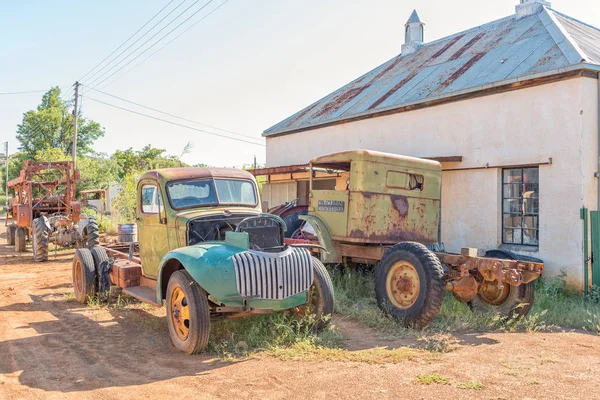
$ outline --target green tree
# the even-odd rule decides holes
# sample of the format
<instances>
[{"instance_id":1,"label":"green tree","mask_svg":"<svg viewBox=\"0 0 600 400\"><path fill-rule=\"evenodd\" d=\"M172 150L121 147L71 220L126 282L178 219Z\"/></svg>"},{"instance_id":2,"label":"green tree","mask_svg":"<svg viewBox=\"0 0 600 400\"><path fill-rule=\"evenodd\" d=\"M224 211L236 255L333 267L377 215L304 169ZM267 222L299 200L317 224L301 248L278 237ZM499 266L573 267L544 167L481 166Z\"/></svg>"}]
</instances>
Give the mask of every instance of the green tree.
<instances>
[{"instance_id":1,"label":"green tree","mask_svg":"<svg viewBox=\"0 0 600 400\"><path fill-rule=\"evenodd\" d=\"M179 167L187 165L179 161L178 157L171 155L167 155L165 149L160 149L154 148L150 145L148 145L137 151L130 148L122 151L118 150L110 157L119 164L119 178L124 180L127 175L141 171L145 171L153 169Z\"/></svg>"},{"instance_id":2,"label":"green tree","mask_svg":"<svg viewBox=\"0 0 600 400\"><path fill-rule=\"evenodd\" d=\"M61 91L59 87L54 87L42 96L42 100L36 110L31 110L24 113L22 122L18 127L16 136L21 145L20 149L32 158L38 151L59 148L66 154L70 154L72 150L74 127L74 117L69 111L69 102L61 100ZM104 129L96 122L85 118L79 113L78 118L78 131L77 152L79 156L91 153L94 142L104 135Z\"/></svg>"}]
</instances>

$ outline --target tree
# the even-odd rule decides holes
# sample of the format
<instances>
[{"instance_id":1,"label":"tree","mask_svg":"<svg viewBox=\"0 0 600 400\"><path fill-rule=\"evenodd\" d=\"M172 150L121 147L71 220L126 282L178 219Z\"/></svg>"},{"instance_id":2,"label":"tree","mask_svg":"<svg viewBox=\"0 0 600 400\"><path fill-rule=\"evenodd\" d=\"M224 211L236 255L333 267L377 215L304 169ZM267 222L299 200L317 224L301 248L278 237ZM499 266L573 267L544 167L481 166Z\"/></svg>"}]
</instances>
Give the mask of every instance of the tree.
<instances>
[{"instance_id":1,"label":"tree","mask_svg":"<svg viewBox=\"0 0 600 400\"><path fill-rule=\"evenodd\" d=\"M69 102L61 100L61 91L59 87L54 87L42 96L42 100L36 110L31 110L24 113L22 122L18 127L16 136L21 145L20 149L32 158L39 151L57 148L62 150L66 154L72 154L74 127L74 117L69 111ZM104 130L97 122L85 119L80 113L78 119L78 130L77 151L78 155L85 155L93 152L92 146L96 140L104 135Z\"/></svg>"},{"instance_id":2,"label":"tree","mask_svg":"<svg viewBox=\"0 0 600 400\"><path fill-rule=\"evenodd\" d=\"M140 150L136 151L131 148L122 151L118 150L110 157L117 162L120 169L119 178L123 179L130 174L160 168L167 168L187 166L179 161L178 157L170 155L166 155L166 150L154 148L150 145L147 145Z\"/></svg>"}]
</instances>

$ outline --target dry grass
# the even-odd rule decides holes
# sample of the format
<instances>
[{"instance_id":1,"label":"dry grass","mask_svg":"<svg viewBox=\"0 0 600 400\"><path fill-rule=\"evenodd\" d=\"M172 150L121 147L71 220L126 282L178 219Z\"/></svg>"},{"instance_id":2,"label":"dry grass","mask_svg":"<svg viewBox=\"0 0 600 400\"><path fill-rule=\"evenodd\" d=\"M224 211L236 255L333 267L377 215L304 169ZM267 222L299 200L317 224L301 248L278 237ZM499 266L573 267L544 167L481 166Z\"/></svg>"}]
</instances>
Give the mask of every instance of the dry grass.
<instances>
[{"instance_id":1,"label":"dry grass","mask_svg":"<svg viewBox=\"0 0 600 400\"><path fill-rule=\"evenodd\" d=\"M417 376L413 383L424 384L422 385L441 384L446 385L450 384L449 378L442 375L436 372Z\"/></svg>"},{"instance_id":2,"label":"dry grass","mask_svg":"<svg viewBox=\"0 0 600 400\"><path fill-rule=\"evenodd\" d=\"M479 390L483 389L484 385L480 382L473 380L471 381L460 383L456 386L461 389Z\"/></svg>"}]
</instances>

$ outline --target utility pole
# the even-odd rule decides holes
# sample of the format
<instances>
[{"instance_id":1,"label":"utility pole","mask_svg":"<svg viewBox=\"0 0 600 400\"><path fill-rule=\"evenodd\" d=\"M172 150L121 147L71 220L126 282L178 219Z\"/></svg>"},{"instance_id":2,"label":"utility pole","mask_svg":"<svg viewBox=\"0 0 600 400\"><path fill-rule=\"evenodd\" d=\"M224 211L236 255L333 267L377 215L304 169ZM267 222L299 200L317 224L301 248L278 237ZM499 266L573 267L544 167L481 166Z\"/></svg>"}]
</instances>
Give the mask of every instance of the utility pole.
<instances>
[{"instance_id":1,"label":"utility pole","mask_svg":"<svg viewBox=\"0 0 600 400\"><path fill-rule=\"evenodd\" d=\"M254 170L258 169L257 168L256 154L255 156L254 154Z\"/></svg>"},{"instance_id":2,"label":"utility pole","mask_svg":"<svg viewBox=\"0 0 600 400\"><path fill-rule=\"evenodd\" d=\"M9 179L8 175L9 169L9 143L7 140L4 144L5 148L6 162L6 177L5 196L6 194L5 200L5 204L7 210L9 205L8 192L8 183Z\"/></svg>"},{"instance_id":3,"label":"utility pole","mask_svg":"<svg viewBox=\"0 0 600 400\"><path fill-rule=\"evenodd\" d=\"M78 112L79 90L79 84L78 80L75 83L75 100L73 113L74 117L74 133L72 150L73 166L74 171L77 169L76 164L77 142L78 130Z\"/></svg>"}]
</instances>

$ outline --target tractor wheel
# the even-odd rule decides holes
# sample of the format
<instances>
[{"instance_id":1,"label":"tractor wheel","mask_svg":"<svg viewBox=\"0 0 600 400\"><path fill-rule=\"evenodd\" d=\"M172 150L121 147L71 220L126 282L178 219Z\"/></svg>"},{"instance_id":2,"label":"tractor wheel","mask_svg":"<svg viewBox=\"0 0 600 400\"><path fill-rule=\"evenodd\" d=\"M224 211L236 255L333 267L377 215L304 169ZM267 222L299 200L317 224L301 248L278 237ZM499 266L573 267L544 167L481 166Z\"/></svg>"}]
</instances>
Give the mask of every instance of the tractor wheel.
<instances>
[{"instance_id":1,"label":"tractor wheel","mask_svg":"<svg viewBox=\"0 0 600 400\"><path fill-rule=\"evenodd\" d=\"M8 225L6 229L7 235L7 244L10 246L14 246L15 244L15 235L17 226L13 224L9 225Z\"/></svg>"},{"instance_id":2,"label":"tractor wheel","mask_svg":"<svg viewBox=\"0 0 600 400\"><path fill-rule=\"evenodd\" d=\"M47 226L42 218L36 218L33 222L33 233L32 242L34 261L37 262L43 262L48 260L49 244L49 232Z\"/></svg>"},{"instance_id":3,"label":"tractor wheel","mask_svg":"<svg viewBox=\"0 0 600 400\"><path fill-rule=\"evenodd\" d=\"M76 300L80 303L85 304L89 298L94 296L96 293L96 273L94 265L94 260L91 251L85 248L75 249L72 271L74 293Z\"/></svg>"},{"instance_id":4,"label":"tractor wheel","mask_svg":"<svg viewBox=\"0 0 600 400\"><path fill-rule=\"evenodd\" d=\"M83 245L89 249L93 248L94 246L98 246L100 242L99 227L97 222L95 218L90 218L88 223L83 232Z\"/></svg>"},{"instance_id":5,"label":"tractor wheel","mask_svg":"<svg viewBox=\"0 0 600 400\"><path fill-rule=\"evenodd\" d=\"M309 291L309 298L307 304L294 308L293 312L297 317L302 318L311 315L315 315L315 329L323 329L329 323L334 307L334 294L333 285L329 274L324 265L316 257L311 257L314 273L314 279Z\"/></svg>"},{"instance_id":6,"label":"tractor wheel","mask_svg":"<svg viewBox=\"0 0 600 400\"><path fill-rule=\"evenodd\" d=\"M173 345L179 350L188 354L193 354L200 353L208 345L210 329L210 310L207 293L195 282L185 270L181 270L173 273L170 278L168 283L166 300L168 328Z\"/></svg>"},{"instance_id":7,"label":"tractor wheel","mask_svg":"<svg viewBox=\"0 0 600 400\"><path fill-rule=\"evenodd\" d=\"M26 250L26 235L25 228L19 227L17 227L15 231L15 241L14 243L16 252L25 252Z\"/></svg>"},{"instance_id":8,"label":"tractor wheel","mask_svg":"<svg viewBox=\"0 0 600 400\"><path fill-rule=\"evenodd\" d=\"M422 244L411 242L404 242L394 246L387 251L377 266L375 274L376 296L380 308L408 327L420 328L426 326L439 313L445 294L445 284L443 268L438 258Z\"/></svg>"},{"instance_id":9,"label":"tractor wheel","mask_svg":"<svg viewBox=\"0 0 600 400\"><path fill-rule=\"evenodd\" d=\"M499 315L507 319L520 318L528 314L534 304L535 282L514 286L504 283L502 289L498 287L497 281L492 282L484 282L482 287L477 295L469 304L472 310L480 312Z\"/></svg>"}]
</instances>

